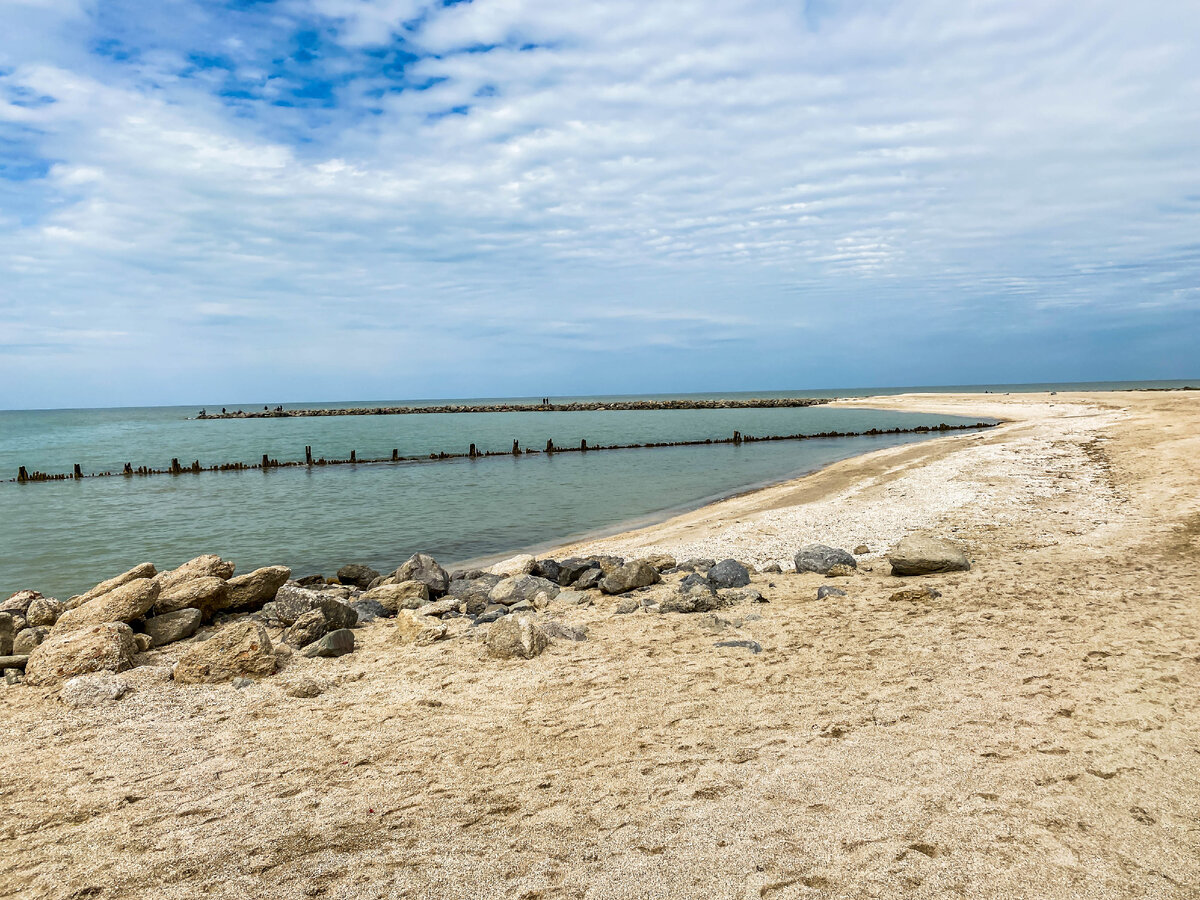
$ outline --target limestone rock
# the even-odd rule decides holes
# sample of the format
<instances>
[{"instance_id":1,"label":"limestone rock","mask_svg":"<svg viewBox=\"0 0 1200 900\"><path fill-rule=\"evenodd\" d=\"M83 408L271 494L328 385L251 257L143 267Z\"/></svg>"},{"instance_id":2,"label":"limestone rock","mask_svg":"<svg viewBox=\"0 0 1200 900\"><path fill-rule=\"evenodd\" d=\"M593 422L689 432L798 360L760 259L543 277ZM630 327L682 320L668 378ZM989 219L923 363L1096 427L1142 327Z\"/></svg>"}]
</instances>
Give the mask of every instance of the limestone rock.
<instances>
[{"instance_id":1,"label":"limestone rock","mask_svg":"<svg viewBox=\"0 0 1200 900\"><path fill-rule=\"evenodd\" d=\"M23 617L34 600L42 598L42 594L35 590L26 589L17 591L8 597L0 606L0 612L6 612Z\"/></svg>"},{"instance_id":2,"label":"limestone rock","mask_svg":"<svg viewBox=\"0 0 1200 900\"><path fill-rule=\"evenodd\" d=\"M65 611L65 604L54 598L39 597L31 601L26 613L27 627L53 626Z\"/></svg>"},{"instance_id":3,"label":"limestone rock","mask_svg":"<svg viewBox=\"0 0 1200 900\"><path fill-rule=\"evenodd\" d=\"M139 565L119 575L102 582L83 594L71 598L67 602L67 609L73 609L114 590L132 581L147 578L153 578L158 573L153 564L148 562Z\"/></svg>"},{"instance_id":4,"label":"limestone rock","mask_svg":"<svg viewBox=\"0 0 1200 900\"><path fill-rule=\"evenodd\" d=\"M733 559L724 559L709 569L706 576L710 584L715 588L739 588L750 584L750 573L745 566Z\"/></svg>"},{"instance_id":5,"label":"limestone rock","mask_svg":"<svg viewBox=\"0 0 1200 900\"><path fill-rule=\"evenodd\" d=\"M749 587L741 588L723 588L718 590L717 594L722 606L730 606L748 602L759 603L768 602L758 590Z\"/></svg>"},{"instance_id":6,"label":"limestone rock","mask_svg":"<svg viewBox=\"0 0 1200 900\"><path fill-rule=\"evenodd\" d=\"M299 616L283 635L283 640L288 644L297 648L303 648L323 637L329 629L326 619L322 611L318 608L311 609Z\"/></svg>"},{"instance_id":7,"label":"limestone rock","mask_svg":"<svg viewBox=\"0 0 1200 900\"><path fill-rule=\"evenodd\" d=\"M143 617L152 608L159 594L159 584L152 578L141 578L129 581L62 614L54 626L55 633L65 632L108 622L121 622L128 623Z\"/></svg>"},{"instance_id":8,"label":"limestone rock","mask_svg":"<svg viewBox=\"0 0 1200 900\"><path fill-rule=\"evenodd\" d=\"M678 564L677 569L703 573L707 573L707 571L716 565L716 560L707 558L690 558Z\"/></svg>"},{"instance_id":9,"label":"limestone rock","mask_svg":"<svg viewBox=\"0 0 1200 900\"><path fill-rule=\"evenodd\" d=\"M24 670L28 662L29 657L24 655L8 655L4 656L0 656L0 669L13 669Z\"/></svg>"},{"instance_id":10,"label":"limestone rock","mask_svg":"<svg viewBox=\"0 0 1200 900\"><path fill-rule=\"evenodd\" d=\"M61 688L59 698L64 704L78 708L98 706L117 701L128 692L128 687L123 681L111 675L105 674L87 674L70 678Z\"/></svg>"},{"instance_id":11,"label":"limestone rock","mask_svg":"<svg viewBox=\"0 0 1200 900\"><path fill-rule=\"evenodd\" d=\"M349 564L340 568L337 572L337 580L344 585L352 585L366 590L374 580L380 577L380 573L369 566L358 564Z\"/></svg>"},{"instance_id":12,"label":"limestone rock","mask_svg":"<svg viewBox=\"0 0 1200 900\"><path fill-rule=\"evenodd\" d=\"M853 576L857 570L853 567L842 563L838 563L830 567L825 574L826 578L839 577L846 577Z\"/></svg>"},{"instance_id":13,"label":"limestone rock","mask_svg":"<svg viewBox=\"0 0 1200 900\"><path fill-rule=\"evenodd\" d=\"M311 658L323 657L328 658L341 656L353 651L355 646L355 638L353 632L348 629L339 629L328 633L319 640L307 646L302 652L304 656Z\"/></svg>"},{"instance_id":14,"label":"limestone rock","mask_svg":"<svg viewBox=\"0 0 1200 900\"><path fill-rule=\"evenodd\" d=\"M151 640L151 647L158 647L188 638L195 634L202 622L202 612L195 608L184 608L147 619L144 623L144 630Z\"/></svg>"},{"instance_id":15,"label":"limestone rock","mask_svg":"<svg viewBox=\"0 0 1200 900\"><path fill-rule=\"evenodd\" d=\"M199 610L204 618L210 618L216 613L226 608L230 601L230 590L228 580L216 576L197 576L186 580L172 580L166 588L160 587L160 592L153 608L155 616L190 608Z\"/></svg>"},{"instance_id":16,"label":"limestone rock","mask_svg":"<svg viewBox=\"0 0 1200 900\"><path fill-rule=\"evenodd\" d=\"M438 596L445 594L449 584L449 576L445 569L440 566L433 557L423 553L416 553L393 573L392 580L397 584L407 581L418 581L424 583L429 589L431 595Z\"/></svg>"},{"instance_id":17,"label":"limestone rock","mask_svg":"<svg viewBox=\"0 0 1200 900\"><path fill-rule=\"evenodd\" d=\"M317 679L307 676L301 676L289 679L282 684L285 695L290 697L307 699L316 697L324 692L324 684Z\"/></svg>"},{"instance_id":18,"label":"limestone rock","mask_svg":"<svg viewBox=\"0 0 1200 900\"><path fill-rule=\"evenodd\" d=\"M773 561L766 564L761 570L763 574L782 574L783 570L779 563Z\"/></svg>"},{"instance_id":19,"label":"limestone rock","mask_svg":"<svg viewBox=\"0 0 1200 900\"><path fill-rule=\"evenodd\" d=\"M409 580L398 583L381 585L366 592L360 599L379 602L386 610L394 613L402 609L414 609L430 601L430 590L426 583L414 580Z\"/></svg>"},{"instance_id":20,"label":"limestone rock","mask_svg":"<svg viewBox=\"0 0 1200 900\"><path fill-rule=\"evenodd\" d=\"M132 667L136 646L131 628L123 622L109 622L63 632L55 631L30 653L26 676L31 685L51 684L61 680L98 671L118 672Z\"/></svg>"},{"instance_id":21,"label":"limestone rock","mask_svg":"<svg viewBox=\"0 0 1200 900\"><path fill-rule=\"evenodd\" d=\"M135 632L134 637L137 653L144 653L151 649L152 645L152 639L148 634Z\"/></svg>"},{"instance_id":22,"label":"limestone rock","mask_svg":"<svg viewBox=\"0 0 1200 900\"><path fill-rule=\"evenodd\" d=\"M748 649L752 654L757 654L762 651L762 647L758 642L751 640L728 640L718 642L713 646L717 648Z\"/></svg>"},{"instance_id":23,"label":"limestone rock","mask_svg":"<svg viewBox=\"0 0 1200 900\"><path fill-rule=\"evenodd\" d=\"M174 677L177 682L194 684L224 682L239 676L263 677L274 673L276 660L269 637L261 624L247 620L227 626L212 637L189 648L179 660L175 668Z\"/></svg>"},{"instance_id":24,"label":"limestone rock","mask_svg":"<svg viewBox=\"0 0 1200 900\"><path fill-rule=\"evenodd\" d=\"M244 575L232 578L228 580L229 596L227 609L233 611L243 611L256 610L275 597L278 591L291 576L290 568L282 566L271 566L258 569Z\"/></svg>"},{"instance_id":25,"label":"limestone rock","mask_svg":"<svg viewBox=\"0 0 1200 900\"><path fill-rule=\"evenodd\" d=\"M562 604L569 605L589 605L593 602L587 593L580 591L571 589L560 591L555 600Z\"/></svg>"},{"instance_id":26,"label":"limestone rock","mask_svg":"<svg viewBox=\"0 0 1200 900\"><path fill-rule=\"evenodd\" d=\"M667 570L676 568L676 560L673 556L663 553L658 554L654 554L644 557L644 560L661 572Z\"/></svg>"},{"instance_id":27,"label":"limestone rock","mask_svg":"<svg viewBox=\"0 0 1200 900\"><path fill-rule=\"evenodd\" d=\"M51 629L45 626L26 627L19 632L12 641L11 650L12 654L27 656L49 636Z\"/></svg>"},{"instance_id":28,"label":"limestone rock","mask_svg":"<svg viewBox=\"0 0 1200 900\"><path fill-rule=\"evenodd\" d=\"M587 641L588 629L586 625L571 626L558 620L552 620L544 626L544 631L549 638L554 639L573 641Z\"/></svg>"},{"instance_id":29,"label":"limestone rock","mask_svg":"<svg viewBox=\"0 0 1200 900\"><path fill-rule=\"evenodd\" d=\"M970 564L962 550L956 544L937 538L920 535L911 535L901 540L887 555L893 575L904 576L929 574L970 570Z\"/></svg>"},{"instance_id":30,"label":"limestone rock","mask_svg":"<svg viewBox=\"0 0 1200 900\"><path fill-rule=\"evenodd\" d=\"M192 559L175 569L160 573L157 577L162 595L179 585L195 579L213 577L226 581L233 576L236 567L232 561L223 561L219 555L207 554Z\"/></svg>"},{"instance_id":31,"label":"limestone rock","mask_svg":"<svg viewBox=\"0 0 1200 900\"><path fill-rule=\"evenodd\" d=\"M871 552L869 547L865 544L861 544L856 546L853 552L854 555L857 556L868 554Z\"/></svg>"},{"instance_id":32,"label":"limestone rock","mask_svg":"<svg viewBox=\"0 0 1200 900\"><path fill-rule=\"evenodd\" d=\"M804 546L794 557L795 568L798 573L813 572L826 575L833 566L841 564L855 569L857 564L853 556L845 550L818 544Z\"/></svg>"},{"instance_id":33,"label":"limestone rock","mask_svg":"<svg viewBox=\"0 0 1200 900\"><path fill-rule=\"evenodd\" d=\"M603 577L599 585L601 591L606 594L622 594L634 589L658 583L661 579L658 570L652 565L644 560L634 560L613 569Z\"/></svg>"},{"instance_id":34,"label":"limestone rock","mask_svg":"<svg viewBox=\"0 0 1200 900\"><path fill-rule=\"evenodd\" d=\"M508 615L491 624L485 640L488 655L498 658L508 658L531 659L544 651L549 641L544 629L537 625L532 617L524 615Z\"/></svg>"},{"instance_id":35,"label":"limestone rock","mask_svg":"<svg viewBox=\"0 0 1200 900\"><path fill-rule=\"evenodd\" d=\"M535 557L528 554L521 554L495 564L487 569L488 573L505 578L532 573L537 565Z\"/></svg>"},{"instance_id":36,"label":"limestone rock","mask_svg":"<svg viewBox=\"0 0 1200 900\"><path fill-rule=\"evenodd\" d=\"M440 617L452 612L458 612L463 602L458 598L450 597L421 606L416 611L419 615L433 617Z\"/></svg>"},{"instance_id":37,"label":"limestone rock","mask_svg":"<svg viewBox=\"0 0 1200 900\"><path fill-rule=\"evenodd\" d=\"M694 613L711 611L721 607L722 603L716 592L706 578L698 573L693 573L685 578L678 587L677 592L661 601L659 605L660 612Z\"/></svg>"},{"instance_id":38,"label":"limestone rock","mask_svg":"<svg viewBox=\"0 0 1200 900\"><path fill-rule=\"evenodd\" d=\"M635 598L625 598L618 602L614 609L614 614L623 615L637 612L641 607L641 602Z\"/></svg>"},{"instance_id":39,"label":"limestone rock","mask_svg":"<svg viewBox=\"0 0 1200 900\"><path fill-rule=\"evenodd\" d=\"M937 590L928 586L924 586L919 588L902 590L892 593L889 598L890 601L897 602L905 601L910 602L927 602L938 598L942 594Z\"/></svg>"}]
</instances>

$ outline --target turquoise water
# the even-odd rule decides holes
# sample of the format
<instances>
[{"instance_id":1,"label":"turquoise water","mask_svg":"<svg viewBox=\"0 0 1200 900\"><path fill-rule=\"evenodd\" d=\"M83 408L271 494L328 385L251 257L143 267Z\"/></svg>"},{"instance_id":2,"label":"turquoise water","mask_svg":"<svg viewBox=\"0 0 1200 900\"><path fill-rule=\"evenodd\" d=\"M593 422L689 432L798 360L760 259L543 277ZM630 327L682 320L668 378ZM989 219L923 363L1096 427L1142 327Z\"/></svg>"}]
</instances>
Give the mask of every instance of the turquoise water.
<instances>
[{"instance_id":1,"label":"turquoise water","mask_svg":"<svg viewBox=\"0 0 1200 900\"><path fill-rule=\"evenodd\" d=\"M923 434L875 437L459 460L435 463L375 464L126 479L121 477L22 485L0 481L0 596L27 586L63 598L144 560L167 568L205 551L233 558L242 572L261 565L285 563L298 575L333 572L346 562L364 562L386 571L421 549L448 563L562 541L616 526L656 518L758 485L779 481L876 448L931 439ZM826 408L562 413L514 413L248 420L190 421L199 407L0 412L0 473L11 478L20 465L49 472L120 470L124 463L165 467L173 456L185 462L257 462L265 452L281 460L302 459L306 443L317 456L346 458L352 448L362 457L465 451L472 441L482 450L508 450L514 438L523 446L601 444L729 437L735 429L754 436L967 423L954 417L872 410ZM758 396L813 396L864 392L754 393Z\"/></svg>"}]
</instances>

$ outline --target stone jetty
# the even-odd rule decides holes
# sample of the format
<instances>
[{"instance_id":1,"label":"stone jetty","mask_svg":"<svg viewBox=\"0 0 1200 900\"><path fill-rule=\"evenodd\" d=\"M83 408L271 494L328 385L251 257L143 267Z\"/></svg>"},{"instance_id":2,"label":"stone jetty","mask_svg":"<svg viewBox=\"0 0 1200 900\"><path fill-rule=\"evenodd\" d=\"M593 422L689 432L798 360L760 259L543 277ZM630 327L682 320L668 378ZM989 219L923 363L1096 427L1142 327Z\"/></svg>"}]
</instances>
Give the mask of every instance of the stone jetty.
<instances>
[{"instance_id":1,"label":"stone jetty","mask_svg":"<svg viewBox=\"0 0 1200 900\"><path fill-rule=\"evenodd\" d=\"M196 420L384 415L484 413L556 412L622 411L693 410L780 408L800 408L828 404L830 399L802 398L759 398L741 400L719 399L713 400L691 399L587 401L574 401L565 403L450 405L291 409L279 407L247 411L242 409L212 413L205 410L194 416Z\"/></svg>"}]
</instances>

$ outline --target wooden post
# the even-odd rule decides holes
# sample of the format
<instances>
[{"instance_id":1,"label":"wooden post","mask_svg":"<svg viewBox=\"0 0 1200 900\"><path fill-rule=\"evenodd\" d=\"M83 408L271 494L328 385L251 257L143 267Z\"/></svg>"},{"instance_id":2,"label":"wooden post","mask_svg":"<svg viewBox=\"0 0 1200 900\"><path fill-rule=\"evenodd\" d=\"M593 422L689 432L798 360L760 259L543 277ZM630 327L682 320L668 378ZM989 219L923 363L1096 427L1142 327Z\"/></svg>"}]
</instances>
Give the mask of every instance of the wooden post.
<instances>
[{"instance_id":1,"label":"wooden post","mask_svg":"<svg viewBox=\"0 0 1200 900\"><path fill-rule=\"evenodd\" d=\"M392 461L398 461L399 457L397 448L393 448L392 453Z\"/></svg>"},{"instance_id":2,"label":"wooden post","mask_svg":"<svg viewBox=\"0 0 1200 900\"><path fill-rule=\"evenodd\" d=\"M551 439L548 439L546 444L545 453L554 453L554 448L553 443Z\"/></svg>"},{"instance_id":3,"label":"wooden post","mask_svg":"<svg viewBox=\"0 0 1200 900\"><path fill-rule=\"evenodd\" d=\"M76 479L80 479L83 477L82 474L80 464L76 463L74 466L73 477Z\"/></svg>"},{"instance_id":4,"label":"wooden post","mask_svg":"<svg viewBox=\"0 0 1200 900\"><path fill-rule=\"evenodd\" d=\"M311 466L313 463L312 450L311 446L307 445L305 447L305 459L306 465Z\"/></svg>"},{"instance_id":5,"label":"wooden post","mask_svg":"<svg viewBox=\"0 0 1200 900\"><path fill-rule=\"evenodd\" d=\"M734 444L740 444L742 441L742 437L740 431L735 430L733 436L733 440Z\"/></svg>"},{"instance_id":6,"label":"wooden post","mask_svg":"<svg viewBox=\"0 0 1200 900\"><path fill-rule=\"evenodd\" d=\"M193 473L198 473L201 471L201 467L199 461L195 460L192 465L191 469Z\"/></svg>"},{"instance_id":7,"label":"wooden post","mask_svg":"<svg viewBox=\"0 0 1200 900\"><path fill-rule=\"evenodd\" d=\"M180 474L181 471L179 463L178 458L173 458L171 462L171 468L170 470L171 474L176 475Z\"/></svg>"},{"instance_id":8,"label":"wooden post","mask_svg":"<svg viewBox=\"0 0 1200 900\"><path fill-rule=\"evenodd\" d=\"M124 466L123 476L130 477L134 474L131 463L127 462Z\"/></svg>"},{"instance_id":9,"label":"wooden post","mask_svg":"<svg viewBox=\"0 0 1200 900\"><path fill-rule=\"evenodd\" d=\"M519 455L520 451L519 446L519 442L514 439L512 447L512 455Z\"/></svg>"},{"instance_id":10,"label":"wooden post","mask_svg":"<svg viewBox=\"0 0 1200 900\"><path fill-rule=\"evenodd\" d=\"M580 448L581 452L587 452L588 448L586 439L581 439Z\"/></svg>"},{"instance_id":11,"label":"wooden post","mask_svg":"<svg viewBox=\"0 0 1200 900\"><path fill-rule=\"evenodd\" d=\"M350 453L350 463L357 463L356 455L356 451L352 449Z\"/></svg>"},{"instance_id":12,"label":"wooden post","mask_svg":"<svg viewBox=\"0 0 1200 900\"><path fill-rule=\"evenodd\" d=\"M20 483L24 483L28 481L28 474L25 466L19 466L18 481Z\"/></svg>"},{"instance_id":13,"label":"wooden post","mask_svg":"<svg viewBox=\"0 0 1200 900\"><path fill-rule=\"evenodd\" d=\"M263 453L261 461L261 468L265 469L269 468L269 459L268 454Z\"/></svg>"},{"instance_id":14,"label":"wooden post","mask_svg":"<svg viewBox=\"0 0 1200 900\"><path fill-rule=\"evenodd\" d=\"M468 454L470 458L474 458L478 455L477 452L476 444L472 443L471 442L469 450L469 454Z\"/></svg>"}]
</instances>

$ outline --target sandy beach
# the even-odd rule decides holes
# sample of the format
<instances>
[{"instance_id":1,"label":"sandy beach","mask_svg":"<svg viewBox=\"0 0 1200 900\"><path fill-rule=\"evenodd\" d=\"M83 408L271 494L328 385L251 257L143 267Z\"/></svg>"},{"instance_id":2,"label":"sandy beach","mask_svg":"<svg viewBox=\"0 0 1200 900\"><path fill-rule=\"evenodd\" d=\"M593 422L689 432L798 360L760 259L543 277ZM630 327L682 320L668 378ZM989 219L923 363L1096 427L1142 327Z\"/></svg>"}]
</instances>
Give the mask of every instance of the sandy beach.
<instances>
[{"instance_id":1,"label":"sandy beach","mask_svg":"<svg viewBox=\"0 0 1200 900\"><path fill-rule=\"evenodd\" d=\"M711 505L659 525L546 554L737 558L761 568L776 561L786 573L752 578L766 600L705 614L614 614L618 598L595 595L594 605L551 604L539 617L587 627L587 641L555 641L533 660L493 660L467 619L447 620L450 638L425 647L396 643L394 622L382 619L357 630L358 649L337 659L293 659L281 673L244 687L175 684L162 676L178 651L154 651L122 677L131 689L119 702L78 709L62 704L54 687L0 687L0 898L695 898L1196 898L1200 884L1200 391L874 397L842 404L1004 419L1000 427L857 456L804 478ZM971 571L902 579L891 575L884 553L914 532L953 539L967 551ZM793 553L811 542L866 550L854 575L836 578L790 572ZM890 600L897 591L930 585L940 597ZM730 639L758 642L762 652L713 645ZM816 600L824 584L847 593Z\"/></svg>"}]
</instances>

